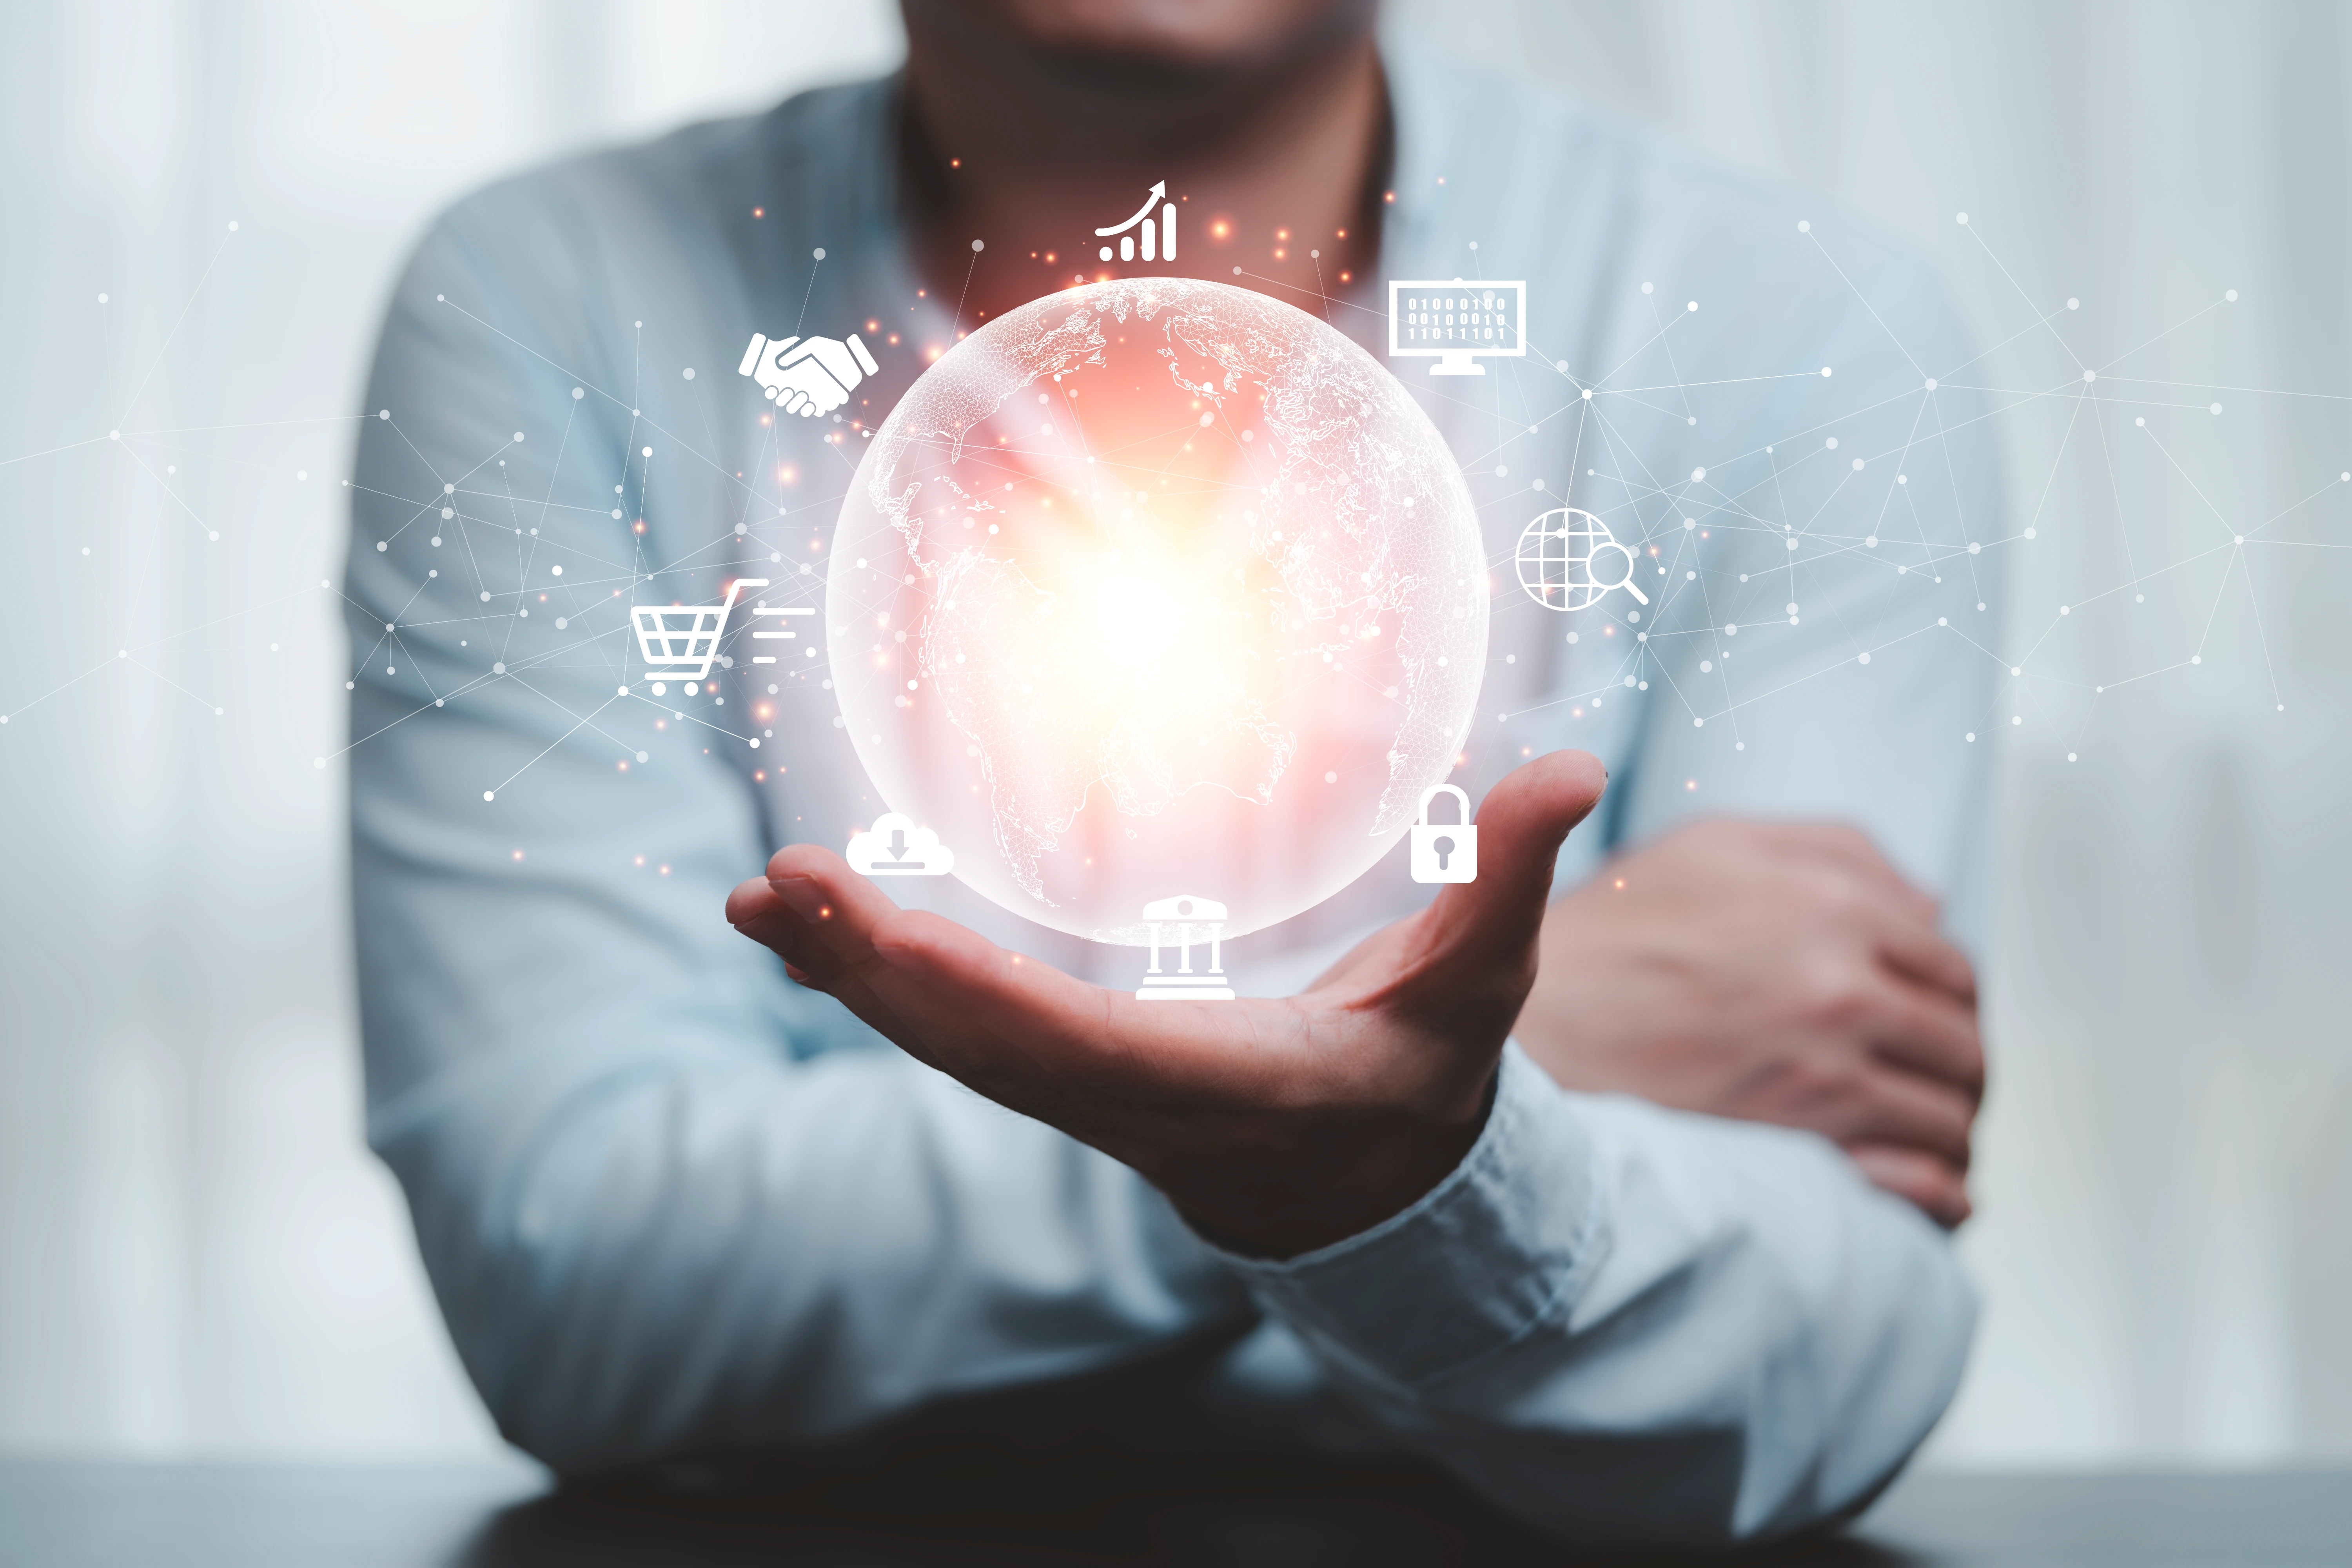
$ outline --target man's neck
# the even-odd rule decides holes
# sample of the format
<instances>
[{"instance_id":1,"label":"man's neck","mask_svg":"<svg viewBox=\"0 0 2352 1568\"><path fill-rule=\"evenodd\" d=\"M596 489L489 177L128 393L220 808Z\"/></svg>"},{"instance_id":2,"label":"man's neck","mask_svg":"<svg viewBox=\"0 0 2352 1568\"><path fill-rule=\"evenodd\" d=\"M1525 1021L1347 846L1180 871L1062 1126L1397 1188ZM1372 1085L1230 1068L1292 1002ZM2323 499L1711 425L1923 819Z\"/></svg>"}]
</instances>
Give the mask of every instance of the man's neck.
<instances>
[{"instance_id":1,"label":"man's neck","mask_svg":"<svg viewBox=\"0 0 2352 1568\"><path fill-rule=\"evenodd\" d=\"M979 61L952 39L913 38L901 110L899 190L919 270L936 298L961 301L964 329L1081 279L1146 275L1206 278L1254 288L1307 308L1355 284L1376 256L1390 143L1386 88L1371 37L1360 34L1322 45L1313 54L1204 81L1076 70L1024 57ZM1122 263L1094 230L1125 221L1159 181L1177 207L1178 258Z\"/></svg>"}]
</instances>

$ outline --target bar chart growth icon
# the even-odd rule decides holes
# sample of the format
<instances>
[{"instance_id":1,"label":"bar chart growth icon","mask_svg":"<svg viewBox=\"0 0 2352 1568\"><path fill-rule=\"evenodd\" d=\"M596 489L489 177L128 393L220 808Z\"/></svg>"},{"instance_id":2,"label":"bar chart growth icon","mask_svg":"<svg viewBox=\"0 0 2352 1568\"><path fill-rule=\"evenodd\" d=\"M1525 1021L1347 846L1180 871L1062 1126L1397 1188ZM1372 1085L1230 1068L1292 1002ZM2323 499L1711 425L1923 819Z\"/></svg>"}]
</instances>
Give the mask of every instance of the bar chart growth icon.
<instances>
[{"instance_id":1,"label":"bar chart growth icon","mask_svg":"<svg viewBox=\"0 0 2352 1568\"><path fill-rule=\"evenodd\" d=\"M1177 254L1176 204L1165 200L1165 181L1156 182L1140 208L1124 223L1093 231L1098 238L1118 237L1117 259L1124 262L1136 260L1139 237L1142 261L1172 261ZM1099 258L1107 263L1114 258L1114 248L1107 243L1099 247Z\"/></svg>"}]
</instances>

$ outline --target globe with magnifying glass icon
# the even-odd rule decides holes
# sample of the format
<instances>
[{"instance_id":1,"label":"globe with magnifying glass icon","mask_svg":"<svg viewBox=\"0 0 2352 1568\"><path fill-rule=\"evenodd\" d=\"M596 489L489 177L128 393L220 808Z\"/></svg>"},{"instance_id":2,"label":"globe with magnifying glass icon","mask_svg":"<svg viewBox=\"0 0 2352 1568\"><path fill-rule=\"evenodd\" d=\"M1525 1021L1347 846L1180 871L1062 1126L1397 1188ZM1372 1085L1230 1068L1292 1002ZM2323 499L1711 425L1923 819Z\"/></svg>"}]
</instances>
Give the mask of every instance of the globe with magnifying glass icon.
<instances>
[{"instance_id":1,"label":"globe with magnifying glass icon","mask_svg":"<svg viewBox=\"0 0 2352 1568\"><path fill-rule=\"evenodd\" d=\"M1611 591L1622 588L1644 606L1651 601L1633 581L1637 560L1631 549L1616 540L1606 523L1581 509L1561 508L1542 513L1524 529L1517 546L1517 563L1520 584L1531 598L1549 608L1569 612L1588 608Z\"/></svg>"}]
</instances>

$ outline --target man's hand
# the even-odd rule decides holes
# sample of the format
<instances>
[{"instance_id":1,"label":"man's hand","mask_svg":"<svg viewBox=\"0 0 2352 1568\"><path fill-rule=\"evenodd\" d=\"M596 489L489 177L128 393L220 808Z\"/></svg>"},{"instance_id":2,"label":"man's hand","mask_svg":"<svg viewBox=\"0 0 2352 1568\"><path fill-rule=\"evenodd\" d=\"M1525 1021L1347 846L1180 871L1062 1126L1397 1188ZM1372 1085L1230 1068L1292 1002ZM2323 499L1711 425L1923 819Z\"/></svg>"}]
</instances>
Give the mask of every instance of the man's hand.
<instances>
[{"instance_id":1,"label":"man's hand","mask_svg":"<svg viewBox=\"0 0 2352 1568\"><path fill-rule=\"evenodd\" d=\"M842 405L866 375L877 373L878 366L856 333L845 342L821 337L790 338L772 342L755 333L738 372L753 377L780 409L807 416L828 413Z\"/></svg>"},{"instance_id":2,"label":"man's hand","mask_svg":"<svg viewBox=\"0 0 2352 1568\"><path fill-rule=\"evenodd\" d=\"M1051 1124L1139 1170L1208 1236L1245 1253L1288 1257L1350 1237L1404 1209L1441 1181L1476 1142L1499 1053L1536 975L1538 942L1558 847L1600 796L1605 774L1591 755L1560 751L1519 767L1488 794L1478 815L1483 874L1475 883L1446 887L1423 911L1374 934L1297 998L1226 1002L1152 1002L1085 984L929 912L904 910L825 849L789 847L729 899L730 923L783 955L793 979L831 994L905 1050L1006 1107Z\"/></svg>"},{"instance_id":3,"label":"man's hand","mask_svg":"<svg viewBox=\"0 0 2352 1568\"><path fill-rule=\"evenodd\" d=\"M1985 1085L1974 976L1967 958L1936 933L1934 900L1906 883L1859 833L1842 827L1718 821L1687 826L1609 865L1590 884L1555 903L1543 926L1540 973L1516 1029L1524 1049L1569 1089L1630 1093L1681 1109L1811 1129L1842 1144L1876 1184L1907 1198L1948 1227L1967 1218L1970 1127Z\"/></svg>"}]
</instances>

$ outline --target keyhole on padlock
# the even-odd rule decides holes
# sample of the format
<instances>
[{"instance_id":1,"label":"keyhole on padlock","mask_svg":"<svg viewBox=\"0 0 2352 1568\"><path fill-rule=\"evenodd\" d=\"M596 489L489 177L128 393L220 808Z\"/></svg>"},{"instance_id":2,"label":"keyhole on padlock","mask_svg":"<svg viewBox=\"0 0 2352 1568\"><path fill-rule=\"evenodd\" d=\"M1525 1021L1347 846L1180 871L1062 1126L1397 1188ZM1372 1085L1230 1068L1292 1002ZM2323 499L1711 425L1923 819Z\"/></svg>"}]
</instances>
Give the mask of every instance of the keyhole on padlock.
<instances>
[{"instance_id":1,"label":"keyhole on padlock","mask_svg":"<svg viewBox=\"0 0 2352 1568\"><path fill-rule=\"evenodd\" d=\"M1455 847L1454 840L1447 837L1438 837L1433 840L1433 847L1437 857L1440 870L1444 871L1449 868L1449 858Z\"/></svg>"}]
</instances>

